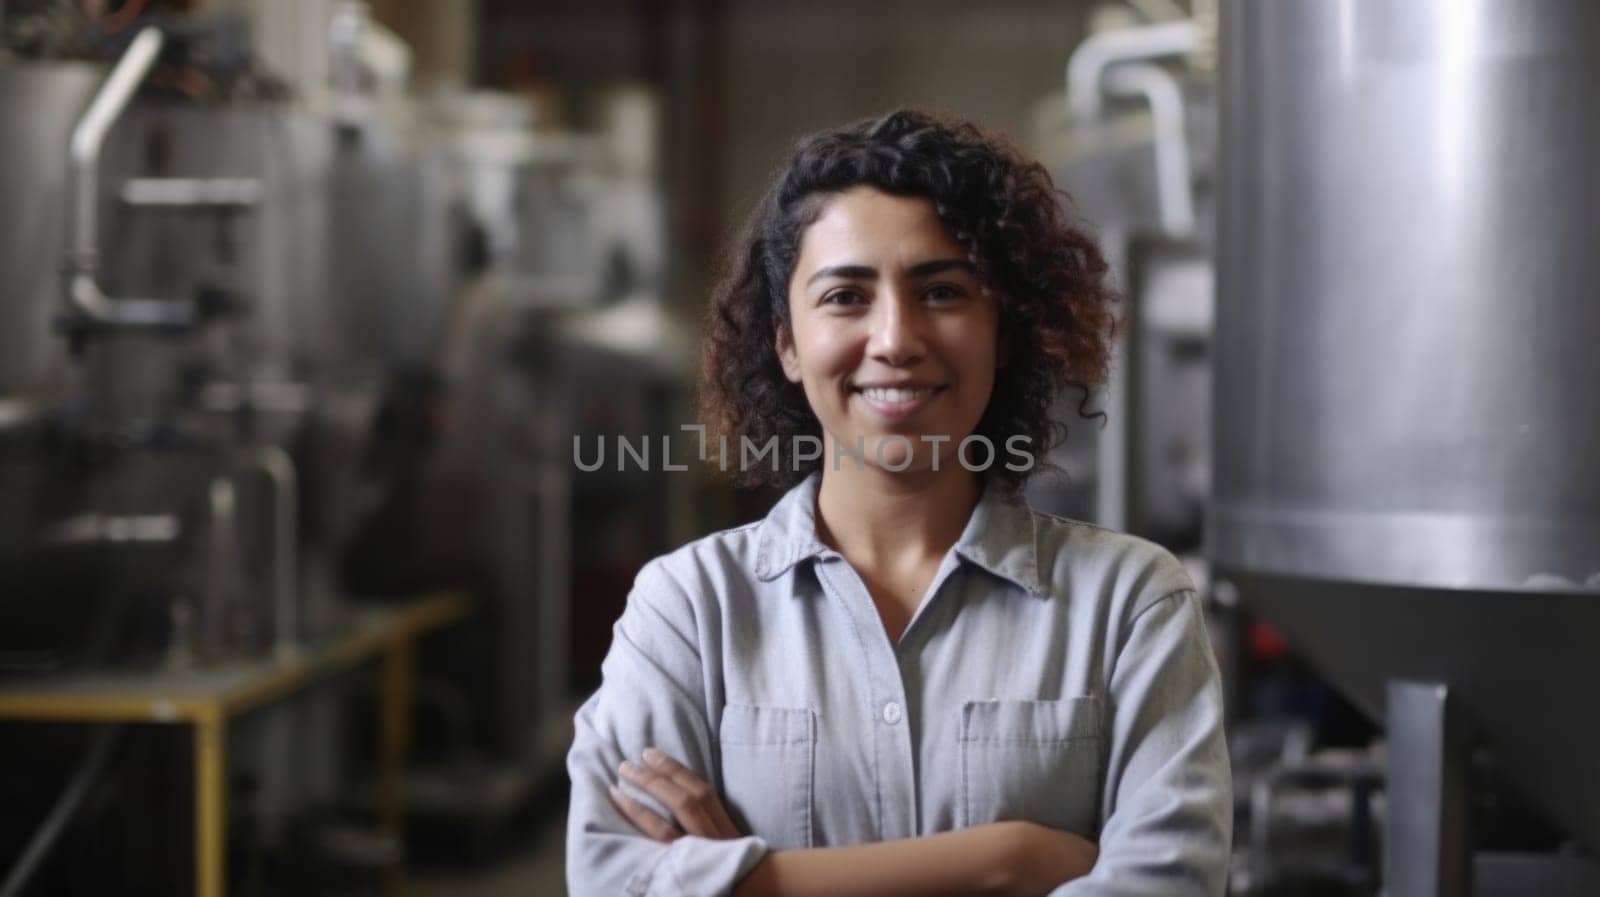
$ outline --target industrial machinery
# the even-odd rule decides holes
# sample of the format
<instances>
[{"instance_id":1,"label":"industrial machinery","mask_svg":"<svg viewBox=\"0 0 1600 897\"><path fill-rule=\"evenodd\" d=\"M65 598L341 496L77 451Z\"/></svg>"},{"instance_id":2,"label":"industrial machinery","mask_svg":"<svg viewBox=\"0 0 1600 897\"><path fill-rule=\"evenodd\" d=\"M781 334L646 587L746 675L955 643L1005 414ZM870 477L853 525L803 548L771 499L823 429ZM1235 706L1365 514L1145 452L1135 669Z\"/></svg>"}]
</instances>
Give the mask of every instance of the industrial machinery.
<instances>
[{"instance_id":1,"label":"industrial machinery","mask_svg":"<svg viewBox=\"0 0 1600 897\"><path fill-rule=\"evenodd\" d=\"M1209 534L1213 567L1329 679L1388 728L1384 890L1392 897L1600 893L1600 721L1587 694L1600 675L1600 364L1592 343L1600 328L1600 256L1593 251L1593 210L1600 206L1600 123L1593 86L1600 81L1600 8L1584 0L1389 2L1385 0L1232 0L1223 5L1221 37L1221 150L1214 435L1215 497ZM1496 810L1514 796L1529 803L1558 834L1543 844L1515 825L1529 853L1493 853ZM1486 787L1485 768L1506 788Z\"/></svg>"},{"instance_id":2,"label":"industrial machinery","mask_svg":"<svg viewBox=\"0 0 1600 897\"><path fill-rule=\"evenodd\" d=\"M21 499L8 502L6 635L0 653L11 667L131 660L151 648L149 610L193 620L196 653L216 659L266 639L287 655L303 632L295 553L296 474L280 440L305 407L305 395L269 353L285 359L294 285L283 274L305 268L285 261L298 248L262 235L295 232L292 170L262 148L292 145L295 122L273 102L239 103L203 116L181 101L128 109L170 41L154 28L130 40L109 72L74 61L13 62L0 70L7 89L5 115L17 121L3 166L21 204L5 216L6 338L16 349L0 391L11 408L5 466ZM236 528L252 526L257 494L240 476L269 483L263 539L271 558L237 554L223 563L208 548L234 543ZM80 638L54 628L46 597L82 604L78 617L109 629L102 638ZM168 594L133 598L130 606L96 606L95 599L125 588ZM274 594L274 610L243 599L259 585ZM111 573L101 589L93 577L134 563L127 576ZM270 584L245 581L263 568Z\"/></svg>"},{"instance_id":3,"label":"industrial machinery","mask_svg":"<svg viewBox=\"0 0 1600 897\"><path fill-rule=\"evenodd\" d=\"M79 3L74 0L8 0L0 10L0 353L0 696L18 719L22 693L76 675L123 683L155 676L220 677L253 665L295 672L359 628L369 609L403 606L427 589L472 588L478 616L420 650L415 774L405 789L413 820L462 813L475 827L446 833L454 847L521 811L542 777L558 770L578 692L568 648L575 625L610 625L572 608L574 583L611 582L614 571L592 560L578 507L587 489L622 494L605 475L574 486L565 434L594 402L655 410L676 377L642 362L662 349L660 192L653 166L655 107L647 91L614 96L593 133L577 133L512 95L418 97L406 91L406 51L349 0ZM13 774L1 780L0 869L6 890L41 872L44 888L91 891L134 879L156 894L183 888L191 861L162 834L188 824L165 753L184 744L144 726L71 731L6 720L0 730ZM235 881L310 884L319 859L392 863L400 844L302 824L308 812L395 817L343 757L371 758L361 707L387 680L255 711L235 736L221 791L237 798L227 821ZM644 325L620 359L591 337L618 315ZM664 545L649 543L615 555L632 568ZM122 851L104 863L72 863L98 850ZM215 863L199 880L221 884Z\"/></svg>"},{"instance_id":4,"label":"industrial machinery","mask_svg":"<svg viewBox=\"0 0 1600 897\"><path fill-rule=\"evenodd\" d=\"M32 718L29 701L79 674L103 674L110 688L138 688L139 677L203 677L231 665L292 666L336 621L308 613L327 597L303 586L301 463L291 450L312 406L291 340L302 304L322 292L316 259L314 176L304 114L240 49L241 19L108 15L93 20L75 5L34 2L6 6L0 108L8 136L0 167L17 202L0 215L0 254L6 261L1 312L10 363L0 387L0 404L11 410L0 437L5 519L0 536L0 676L9 702L7 720ZM126 823L103 809L107 784L150 818L110 839L133 854L124 874L166 889L211 858L172 862L173 839L159 842L158 792L171 787L172 767L151 758L174 744L172 731L92 725L108 705L93 699L53 704L58 718L88 725L56 730L7 721L7 755L33 777L8 781L6 889L28 886L75 821L92 816L111 829ZM236 770L257 782L267 827L277 830L293 793L324 783L338 733L277 715L258 718L261 754L236 750ZM38 887L62 887L64 873L85 885L113 867L90 863L69 874L56 866ZM291 762L270 747L285 740L300 746ZM149 778L129 778L129 765L145 765Z\"/></svg>"},{"instance_id":5,"label":"industrial machinery","mask_svg":"<svg viewBox=\"0 0 1600 897\"><path fill-rule=\"evenodd\" d=\"M1069 473L1066 484L1046 478L1029 488L1034 505L1152 538L1183 554L1198 550L1209 474L1209 348L1212 311L1214 80L1208 47L1212 30L1205 16L1139 18L1171 4L1152 3L1102 7L1102 26L1075 48L1067 64L1063 94L1045 99L1033 143L1058 185L1074 199L1071 211L1094 227L1116 283L1127 296L1124 336L1109 383L1094 397L1068 396L1059 413L1073 434L1054 460ZM1081 398L1088 408L1106 411L1104 420L1074 422Z\"/></svg>"}]
</instances>

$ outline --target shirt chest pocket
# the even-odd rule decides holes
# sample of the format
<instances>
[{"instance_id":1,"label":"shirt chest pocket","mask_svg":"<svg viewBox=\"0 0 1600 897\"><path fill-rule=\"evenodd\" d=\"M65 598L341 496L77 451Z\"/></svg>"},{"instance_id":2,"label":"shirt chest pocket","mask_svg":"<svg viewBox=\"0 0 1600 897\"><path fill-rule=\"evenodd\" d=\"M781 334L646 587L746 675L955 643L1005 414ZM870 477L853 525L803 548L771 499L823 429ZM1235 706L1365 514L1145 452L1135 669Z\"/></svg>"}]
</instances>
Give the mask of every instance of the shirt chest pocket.
<instances>
[{"instance_id":1,"label":"shirt chest pocket","mask_svg":"<svg viewBox=\"0 0 1600 897\"><path fill-rule=\"evenodd\" d=\"M813 776L816 735L815 712L809 708L731 704L724 707L719 732L724 801L732 819L742 832L759 836L775 849L812 847Z\"/></svg>"},{"instance_id":2,"label":"shirt chest pocket","mask_svg":"<svg viewBox=\"0 0 1600 897\"><path fill-rule=\"evenodd\" d=\"M1100 700L1092 696L1058 700L969 700L962 705L959 739L961 789L960 824L963 828L1003 820L1027 820L1093 838L1096 833L1103 737Z\"/></svg>"}]
</instances>

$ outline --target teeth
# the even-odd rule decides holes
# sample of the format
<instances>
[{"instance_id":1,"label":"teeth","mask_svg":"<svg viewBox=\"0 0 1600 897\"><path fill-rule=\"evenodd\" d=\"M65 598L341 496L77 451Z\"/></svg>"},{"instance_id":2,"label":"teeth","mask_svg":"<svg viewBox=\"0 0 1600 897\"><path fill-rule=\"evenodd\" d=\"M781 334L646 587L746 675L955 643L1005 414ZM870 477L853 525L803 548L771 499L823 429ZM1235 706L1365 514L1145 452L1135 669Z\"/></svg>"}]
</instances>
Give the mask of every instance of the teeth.
<instances>
[{"instance_id":1,"label":"teeth","mask_svg":"<svg viewBox=\"0 0 1600 897\"><path fill-rule=\"evenodd\" d=\"M931 395L935 392L935 388L931 387L921 388L865 388L861 390L863 395L873 401L889 403L902 403L914 401Z\"/></svg>"}]
</instances>

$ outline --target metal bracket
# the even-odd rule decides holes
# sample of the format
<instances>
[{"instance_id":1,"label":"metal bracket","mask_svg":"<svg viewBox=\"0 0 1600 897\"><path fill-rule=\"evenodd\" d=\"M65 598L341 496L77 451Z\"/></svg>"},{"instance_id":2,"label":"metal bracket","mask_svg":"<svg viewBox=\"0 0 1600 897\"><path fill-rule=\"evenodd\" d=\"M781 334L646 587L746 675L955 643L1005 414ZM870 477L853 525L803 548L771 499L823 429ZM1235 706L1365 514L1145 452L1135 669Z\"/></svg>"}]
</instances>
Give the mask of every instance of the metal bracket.
<instances>
[{"instance_id":1,"label":"metal bracket","mask_svg":"<svg viewBox=\"0 0 1600 897\"><path fill-rule=\"evenodd\" d=\"M1387 684L1386 707L1389 758L1384 888L1388 897L1469 897L1471 890L1471 857L1467 822L1465 738L1447 685L1393 680Z\"/></svg>"}]
</instances>

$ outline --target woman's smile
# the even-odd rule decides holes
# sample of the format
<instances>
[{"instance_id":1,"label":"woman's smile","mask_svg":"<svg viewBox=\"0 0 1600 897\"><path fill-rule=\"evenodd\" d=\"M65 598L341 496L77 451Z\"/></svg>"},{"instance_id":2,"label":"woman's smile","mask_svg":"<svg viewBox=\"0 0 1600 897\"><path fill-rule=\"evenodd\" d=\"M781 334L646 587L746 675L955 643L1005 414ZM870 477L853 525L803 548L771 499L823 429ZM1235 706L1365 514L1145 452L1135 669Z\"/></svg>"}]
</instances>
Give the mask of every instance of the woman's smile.
<instances>
[{"instance_id":1,"label":"woman's smile","mask_svg":"<svg viewBox=\"0 0 1600 897\"><path fill-rule=\"evenodd\" d=\"M906 385L902 386L872 385L852 387L852 393L873 411L891 423L908 420L914 417L944 392L944 385Z\"/></svg>"}]
</instances>

